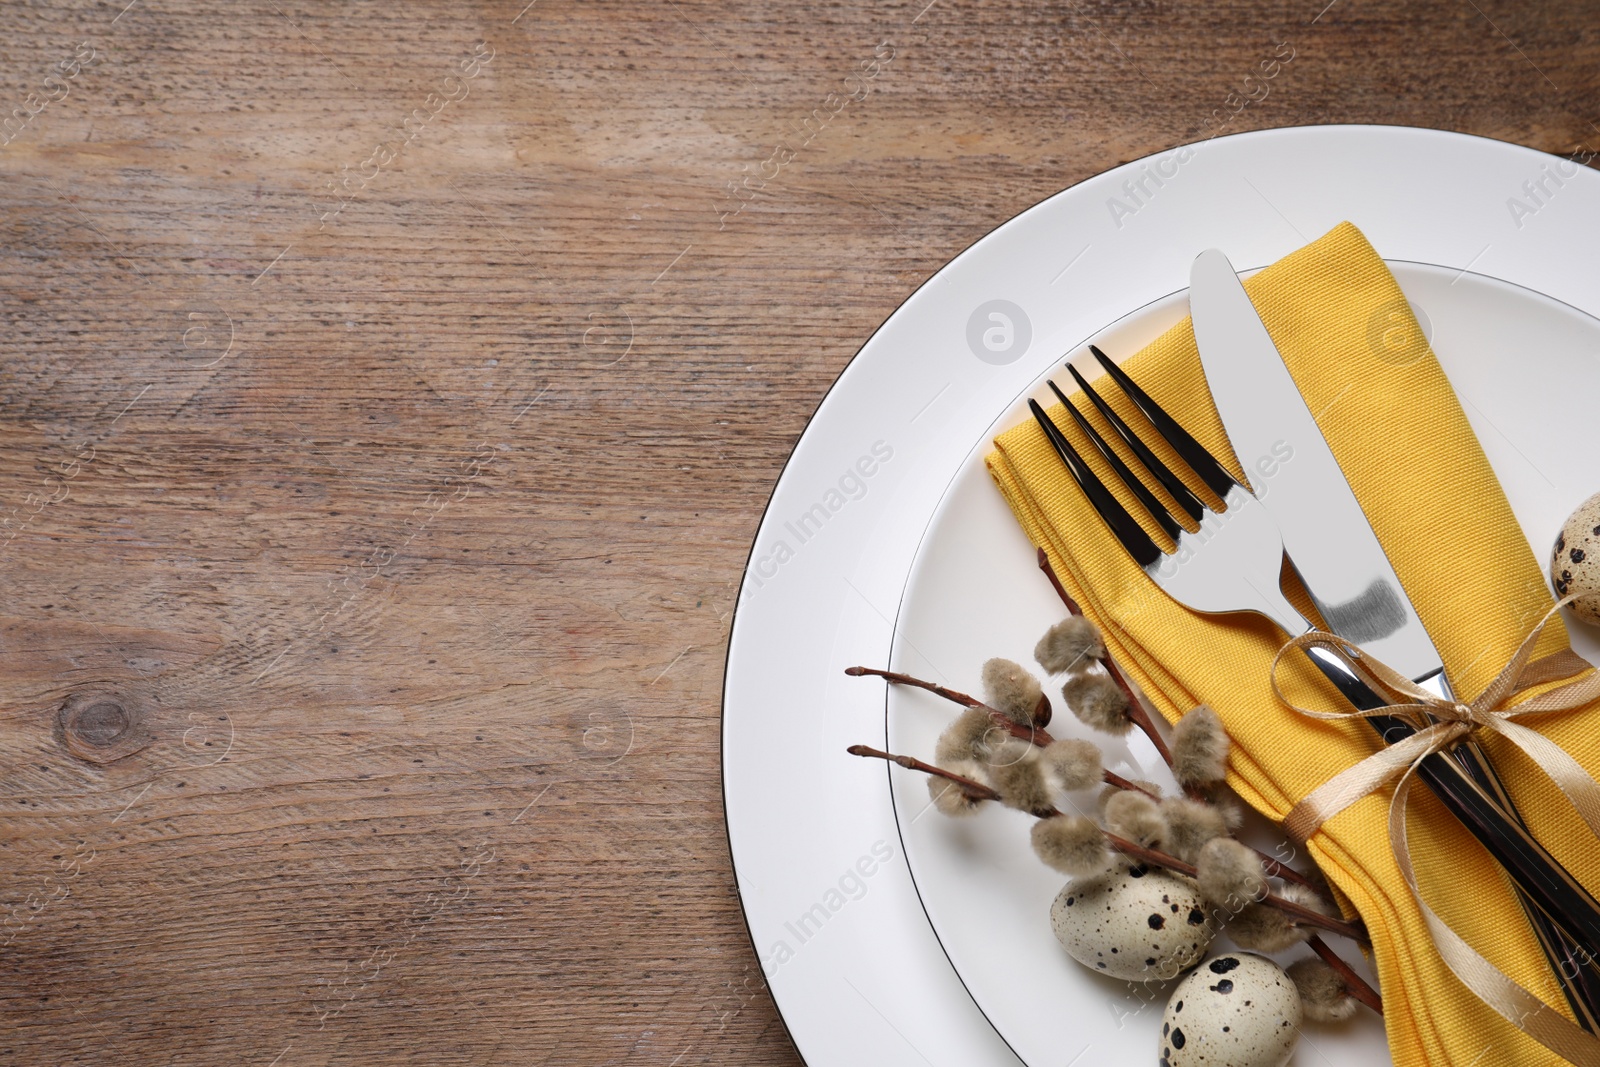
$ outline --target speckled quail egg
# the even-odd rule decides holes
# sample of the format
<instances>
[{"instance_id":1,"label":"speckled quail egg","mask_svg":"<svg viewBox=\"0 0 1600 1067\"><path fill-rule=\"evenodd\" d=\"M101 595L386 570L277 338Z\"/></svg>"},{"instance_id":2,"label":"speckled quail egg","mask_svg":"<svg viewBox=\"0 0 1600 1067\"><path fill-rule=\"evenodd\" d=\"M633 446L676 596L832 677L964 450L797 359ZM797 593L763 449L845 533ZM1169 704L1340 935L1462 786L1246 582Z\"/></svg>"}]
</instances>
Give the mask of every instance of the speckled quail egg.
<instances>
[{"instance_id":1,"label":"speckled quail egg","mask_svg":"<svg viewBox=\"0 0 1600 1067\"><path fill-rule=\"evenodd\" d=\"M1203 957L1219 929L1193 881L1158 868L1120 864L1104 874L1069 882L1052 904L1051 921L1057 939L1075 960L1101 973L1124 980L1165 981L1175 977Z\"/></svg>"},{"instance_id":2,"label":"speckled quail egg","mask_svg":"<svg viewBox=\"0 0 1600 1067\"><path fill-rule=\"evenodd\" d=\"M1271 959L1248 953L1233 953L1212 958L1197 968L1174 989L1164 1014L1160 1042L1160 1067L1283 1067L1293 1053L1302 1019L1302 1002L1293 981Z\"/></svg>"},{"instance_id":3,"label":"speckled quail egg","mask_svg":"<svg viewBox=\"0 0 1600 1067\"><path fill-rule=\"evenodd\" d=\"M1577 508L1568 519L1555 543L1551 563L1551 579L1557 595L1563 598L1571 594L1582 594L1572 605L1573 612L1588 622L1600 624L1600 493L1596 493Z\"/></svg>"}]
</instances>

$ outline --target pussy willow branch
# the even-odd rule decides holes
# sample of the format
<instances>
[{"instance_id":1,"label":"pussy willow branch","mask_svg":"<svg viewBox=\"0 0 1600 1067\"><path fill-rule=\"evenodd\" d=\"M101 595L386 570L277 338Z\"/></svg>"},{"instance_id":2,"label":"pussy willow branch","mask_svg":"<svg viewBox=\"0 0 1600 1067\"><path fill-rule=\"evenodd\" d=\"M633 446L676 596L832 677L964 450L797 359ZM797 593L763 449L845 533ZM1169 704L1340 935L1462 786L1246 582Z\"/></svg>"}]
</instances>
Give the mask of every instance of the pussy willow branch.
<instances>
[{"instance_id":1,"label":"pussy willow branch","mask_svg":"<svg viewBox=\"0 0 1600 1067\"><path fill-rule=\"evenodd\" d=\"M901 756L864 745L853 745L846 750L852 755L888 760L906 768L936 775L955 783L969 796L975 799L1000 800L1000 794L986 784L923 762L912 757ZM1284 913L1298 925L1314 927L1344 936L1363 944L1370 944L1362 927L1357 924L1333 918L1269 892L1260 902ZM1195 866L1166 853L1140 845L1107 831L1102 831L1107 843L1113 850L1150 865L1161 867L1192 878L1197 874ZM1039 818L1052 817L1063 813L1053 807L1030 813Z\"/></svg>"},{"instance_id":2,"label":"pussy willow branch","mask_svg":"<svg viewBox=\"0 0 1600 1067\"><path fill-rule=\"evenodd\" d=\"M1307 945L1330 966L1344 981L1352 997L1382 1016L1383 1012L1380 995L1318 936L1310 935ZM1131 709L1136 709L1139 718L1133 719L1159 751L1170 768L1173 762L1170 751L1154 727L1109 654L1104 661L1108 673L1128 698ZM1041 547L1037 551L1038 565L1071 614L1082 615L1082 609L1065 589L1054 571L1046 551ZM1308 879L1274 859L1258 851L1271 873L1308 886Z\"/></svg>"},{"instance_id":3,"label":"pussy willow branch","mask_svg":"<svg viewBox=\"0 0 1600 1067\"><path fill-rule=\"evenodd\" d=\"M1148 737L1169 768L1173 768L1173 755L1148 715L1109 655L1103 662L1108 672L1120 687L1129 701L1130 718ZM1068 609L1070 614L1082 615L1081 608L1062 586L1043 548L1037 550L1037 563ZM1270 874L1304 886L1310 886L1310 881L1301 873L1259 850L1254 850ZM1186 794L1196 800L1205 801L1204 795L1197 789L1185 789Z\"/></svg>"},{"instance_id":4,"label":"pussy willow branch","mask_svg":"<svg viewBox=\"0 0 1600 1067\"><path fill-rule=\"evenodd\" d=\"M1111 679L1122 691L1128 700L1130 720L1144 733L1170 768L1174 760L1169 747L1108 652L1102 663ZM1063 587L1054 571L1045 550L1041 548L1036 551L1038 564L1072 615L1083 615L1082 609Z\"/></svg>"},{"instance_id":5,"label":"pussy willow branch","mask_svg":"<svg viewBox=\"0 0 1600 1067\"><path fill-rule=\"evenodd\" d=\"M924 689L955 703L971 708L980 708L986 710L998 725L1008 728L1012 735L1027 740L1040 739L1038 743L1047 745L1054 740L1045 730L1043 725L1022 725L1011 720L998 710L967 694L902 673L861 666L845 668L846 675L854 677L867 676L881 677L891 682ZM1047 697L1042 694L1037 708L1048 713L1050 705Z\"/></svg>"},{"instance_id":6,"label":"pussy willow branch","mask_svg":"<svg viewBox=\"0 0 1600 1067\"><path fill-rule=\"evenodd\" d=\"M1053 743L1053 737L1044 728L1019 725L1000 712L969 695L902 673L861 666L845 668L846 675L854 677L880 677L891 683L921 688L963 706L986 710L994 723L1014 736L1042 747ZM1254 850L1269 875L1305 886L1312 885L1304 875L1260 850ZM1103 780L1109 785L1138 792L1159 800L1159 796L1133 781L1109 771L1103 771ZM1171 767L1171 756L1166 753L1167 765ZM913 757L899 757L897 761Z\"/></svg>"},{"instance_id":7,"label":"pussy willow branch","mask_svg":"<svg viewBox=\"0 0 1600 1067\"><path fill-rule=\"evenodd\" d=\"M1380 995L1363 979L1319 937L1313 933L1305 943L1334 970L1343 980L1351 996L1381 1016L1383 1011Z\"/></svg>"},{"instance_id":8,"label":"pussy willow branch","mask_svg":"<svg viewBox=\"0 0 1600 1067\"><path fill-rule=\"evenodd\" d=\"M985 710L996 725L1006 730L1013 736L1044 747L1055 740L1042 726L1028 726L1016 723L998 710L967 694L903 673L862 666L852 666L843 671L847 676L856 677L870 676L882 678L892 683L923 689L954 703L967 707Z\"/></svg>"},{"instance_id":9,"label":"pussy willow branch","mask_svg":"<svg viewBox=\"0 0 1600 1067\"><path fill-rule=\"evenodd\" d=\"M1000 800L1001 796L997 791L984 784L910 756L894 754L862 744L848 746L847 753L858 756L883 759L910 770L915 770L950 781L959 786L964 794L974 799L989 800Z\"/></svg>"}]
</instances>

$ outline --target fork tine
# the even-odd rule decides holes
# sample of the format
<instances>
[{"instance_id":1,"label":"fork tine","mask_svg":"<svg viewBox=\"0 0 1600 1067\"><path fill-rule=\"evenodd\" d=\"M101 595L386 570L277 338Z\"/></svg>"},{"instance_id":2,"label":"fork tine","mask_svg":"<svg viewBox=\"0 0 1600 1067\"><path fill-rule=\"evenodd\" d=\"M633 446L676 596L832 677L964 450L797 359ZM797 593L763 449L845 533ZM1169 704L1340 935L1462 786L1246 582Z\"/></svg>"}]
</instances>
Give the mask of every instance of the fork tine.
<instances>
[{"instance_id":1,"label":"fork tine","mask_svg":"<svg viewBox=\"0 0 1600 1067\"><path fill-rule=\"evenodd\" d=\"M1090 423L1084 417L1052 380L1047 380L1047 384L1074 420L1147 512L1151 515L1172 540L1176 541L1183 530L1165 507L1131 470Z\"/></svg>"},{"instance_id":2,"label":"fork tine","mask_svg":"<svg viewBox=\"0 0 1600 1067\"><path fill-rule=\"evenodd\" d=\"M1066 367L1080 388L1147 469L1156 477L1179 506L1197 523L1202 519L1204 506L1170 468L1153 453L1116 412L1069 362Z\"/></svg>"},{"instance_id":3,"label":"fork tine","mask_svg":"<svg viewBox=\"0 0 1600 1067\"><path fill-rule=\"evenodd\" d=\"M1088 500L1117 539L1141 567L1146 567L1162 557L1163 553L1149 536L1099 480L1036 401L1030 398L1029 407L1035 419Z\"/></svg>"},{"instance_id":4,"label":"fork tine","mask_svg":"<svg viewBox=\"0 0 1600 1067\"><path fill-rule=\"evenodd\" d=\"M1089 350L1105 370L1195 473L1218 498L1224 498L1236 482L1221 464L1172 418L1162 409L1120 368L1092 343Z\"/></svg>"}]
</instances>

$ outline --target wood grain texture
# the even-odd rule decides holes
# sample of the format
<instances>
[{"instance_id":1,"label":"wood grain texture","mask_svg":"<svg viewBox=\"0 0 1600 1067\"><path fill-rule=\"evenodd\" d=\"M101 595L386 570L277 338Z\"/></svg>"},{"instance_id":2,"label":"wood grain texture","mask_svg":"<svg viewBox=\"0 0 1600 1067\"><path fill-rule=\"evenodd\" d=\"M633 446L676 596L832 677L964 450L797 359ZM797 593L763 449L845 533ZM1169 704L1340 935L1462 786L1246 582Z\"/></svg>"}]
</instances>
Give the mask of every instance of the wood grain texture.
<instances>
[{"instance_id":1,"label":"wood grain texture","mask_svg":"<svg viewBox=\"0 0 1600 1067\"><path fill-rule=\"evenodd\" d=\"M1206 135L1208 116L1276 44L1292 41L1297 58L1228 129L1335 121L1441 126L1562 152L1599 144L1600 10L1483 1L1322 3L718 2L353 3L117 1L0 7L0 282L0 918L0 1061L22 1064L780 1064L797 1062L743 929L724 836L718 770L719 687L733 599L765 499L811 411L858 346L922 280L981 235L1033 203L1106 167ZM803 146L759 192L730 191L819 107ZM827 99L887 41L893 56L836 115Z\"/></svg>"}]
</instances>

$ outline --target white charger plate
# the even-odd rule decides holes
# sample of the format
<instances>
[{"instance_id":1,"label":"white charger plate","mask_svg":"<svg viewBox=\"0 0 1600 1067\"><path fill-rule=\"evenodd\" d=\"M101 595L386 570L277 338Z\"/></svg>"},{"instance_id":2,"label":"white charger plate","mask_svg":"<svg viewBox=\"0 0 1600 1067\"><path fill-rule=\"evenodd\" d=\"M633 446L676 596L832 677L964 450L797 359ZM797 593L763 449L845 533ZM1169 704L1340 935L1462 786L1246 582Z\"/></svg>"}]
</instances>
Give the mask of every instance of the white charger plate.
<instances>
[{"instance_id":1,"label":"white charger plate","mask_svg":"<svg viewBox=\"0 0 1600 1067\"><path fill-rule=\"evenodd\" d=\"M1066 1064L1153 1052L1152 1009L1125 1019L1119 1030L1103 983L1084 993L1057 953L1042 910L1029 922L1040 871L1022 839L975 862L952 863L940 816L918 819L924 787L843 752L850 743L888 744L883 683L843 676L846 665L887 663L901 646L919 669L972 688L983 657L1000 654L1024 660L1041 625L1060 614L1023 538L974 464L1024 396L1065 357L1116 322L1121 351L1184 313L1180 294L1197 251L1220 246L1239 265L1263 266L1348 219L1362 228L1433 323L1435 344L1534 547L1542 556L1563 517L1596 487L1580 409L1600 398L1595 326L1581 313L1600 314L1600 273L1586 254L1587 235L1600 231L1600 177L1586 170L1549 181L1560 160L1523 148L1461 135L1390 127L1309 127L1238 135L1121 167L1052 197L977 242L910 297L864 346L820 406L775 489L752 552L730 640L724 699L724 784L730 843L747 921L771 989L800 1052L810 1063L1003 1064ZM1021 1025L980 952L970 951L973 901L990 909L1017 893L1016 929L1001 925L1045 975L1067 976L1029 1015L1053 1019L1053 1029ZM1006 594L992 598L1016 629L986 625L971 611L948 626L947 598L965 595L958 580L941 595L934 558L958 550L964 537L996 571ZM894 712L896 743L914 744L915 723L936 730L944 711ZM1358 1033L1327 1062L1374 1063L1373 1033ZM1111 201L1143 178L1136 212L1111 211ZM1522 183L1545 179L1545 193L1534 206ZM1510 197L1538 209L1512 214Z\"/></svg>"}]
</instances>

